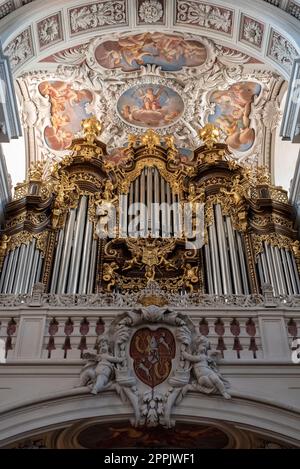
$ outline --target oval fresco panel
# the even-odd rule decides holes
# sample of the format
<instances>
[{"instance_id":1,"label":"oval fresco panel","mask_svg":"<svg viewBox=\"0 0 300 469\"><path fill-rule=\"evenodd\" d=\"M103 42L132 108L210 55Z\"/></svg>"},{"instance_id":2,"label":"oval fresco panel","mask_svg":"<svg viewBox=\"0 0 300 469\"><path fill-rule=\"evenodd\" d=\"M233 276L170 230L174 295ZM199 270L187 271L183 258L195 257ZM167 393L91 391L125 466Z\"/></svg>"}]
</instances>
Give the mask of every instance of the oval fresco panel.
<instances>
[{"instance_id":1,"label":"oval fresco panel","mask_svg":"<svg viewBox=\"0 0 300 469\"><path fill-rule=\"evenodd\" d=\"M179 36L165 34L158 32L154 33L146 33L124 37L117 40L105 41L98 46L95 51L95 57L98 63L103 67L109 69L115 69L119 68L125 71L135 71L148 64L160 66L165 71L178 71L185 67L194 67L203 65L207 59L207 52L205 46L198 41L192 40L186 40Z\"/></svg>"},{"instance_id":2,"label":"oval fresco panel","mask_svg":"<svg viewBox=\"0 0 300 469\"><path fill-rule=\"evenodd\" d=\"M215 113L209 117L209 122L216 124L222 129L227 136L226 142L229 147L240 152L248 151L253 145L255 141L255 132L251 125L250 119L251 107L255 97L260 95L261 87L257 82L241 82L233 84L228 90L214 92L211 97L210 102L216 104Z\"/></svg>"},{"instance_id":3,"label":"oval fresco panel","mask_svg":"<svg viewBox=\"0 0 300 469\"><path fill-rule=\"evenodd\" d=\"M167 86L154 84L142 84L131 88L124 92L119 99L117 105L117 109L120 116L126 123L134 126L148 128L162 128L174 124L182 115L184 111L184 104L182 99L177 92Z\"/></svg>"}]
</instances>

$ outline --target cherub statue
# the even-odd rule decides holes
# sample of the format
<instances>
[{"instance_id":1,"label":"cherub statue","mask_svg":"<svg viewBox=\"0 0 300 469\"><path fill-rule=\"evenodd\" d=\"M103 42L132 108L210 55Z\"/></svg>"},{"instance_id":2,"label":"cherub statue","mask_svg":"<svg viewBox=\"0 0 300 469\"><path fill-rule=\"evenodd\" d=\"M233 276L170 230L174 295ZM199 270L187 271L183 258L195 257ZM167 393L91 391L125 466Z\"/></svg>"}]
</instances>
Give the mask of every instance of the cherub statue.
<instances>
[{"instance_id":1,"label":"cherub statue","mask_svg":"<svg viewBox=\"0 0 300 469\"><path fill-rule=\"evenodd\" d=\"M224 188L221 188L220 192L228 196L232 197L232 201L237 208L242 206L246 197L247 197L247 191L241 181L241 178L238 174L233 180L232 189L229 191Z\"/></svg>"},{"instance_id":2,"label":"cherub statue","mask_svg":"<svg viewBox=\"0 0 300 469\"><path fill-rule=\"evenodd\" d=\"M195 204L198 203L204 203L205 201L205 190L206 189L202 188L198 191L196 190L196 186L193 184L192 183L189 189L189 194L188 199L189 203Z\"/></svg>"},{"instance_id":3,"label":"cherub statue","mask_svg":"<svg viewBox=\"0 0 300 469\"><path fill-rule=\"evenodd\" d=\"M226 399L231 399L231 395L227 392L226 383L220 374L217 369L215 360L212 357L218 353L217 351L211 351L209 357L208 352L210 344L207 338L203 336L198 336L196 339L196 349L195 353L191 354L184 351L182 353L183 358L192 364L192 368L194 376L196 379L196 390L206 394L210 394L218 391Z\"/></svg>"},{"instance_id":4,"label":"cherub statue","mask_svg":"<svg viewBox=\"0 0 300 469\"><path fill-rule=\"evenodd\" d=\"M111 291L114 286L116 285L116 281L119 275L115 272L117 271L119 267L117 263L115 262L109 263L111 264L105 263L103 266L103 279L105 282L109 282L107 287L108 291Z\"/></svg>"},{"instance_id":5,"label":"cherub statue","mask_svg":"<svg viewBox=\"0 0 300 469\"><path fill-rule=\"evenodd\" d=\"M0 257L2 257L6 254L9 244L11 237L10 237L5 234L4 234L1 241L0 246Z\"/></svg>"},{"instance_id":6,"label":"cherub statue","mask_svg":"<svg viewBox=\"0 0 300 469\"><path fill-rule=\"evenodd\" d=\"M116 357L109 352L108 340L107 337L102 337L100 340L99 354L87 353L83 355L83 358L88 360L81 373L79 386L87 386L89 383L93 385L91 393L95 395L105 390L111 382L114 377L115 369L115 365L123 363L125 359Z\"/></svg>"},{"instance_id":7,"label":"cherub statue","mask_svg":"<svg viewBox=\"0 0 300 469\"><path fill-rule=\"evenodd\" d=\"M186 264L184 267L184 271L182 281L182 286L189 290L190 294L191 292L192 294L194 287L192 286L199 282L199 267L195 266L193 268L191 264Z\"/></svg>"},{"instance_id":8,"label":"cherub statue","mask_svg":"<svg viewBox=\"0 0 300 469\"><path fill-rule=\"evenodd\" d=\"M110 226L110 224L114 217L115 213L115 208L114 206L118 199L118 197L113 194L114 187L113 183L109 180L107 180L103 191L101 200L97 204L96 214L99 218L96 228L96 233L99 238L103 239L109 235L109 228L116 228Z\"/></svg>"}]
</instances>

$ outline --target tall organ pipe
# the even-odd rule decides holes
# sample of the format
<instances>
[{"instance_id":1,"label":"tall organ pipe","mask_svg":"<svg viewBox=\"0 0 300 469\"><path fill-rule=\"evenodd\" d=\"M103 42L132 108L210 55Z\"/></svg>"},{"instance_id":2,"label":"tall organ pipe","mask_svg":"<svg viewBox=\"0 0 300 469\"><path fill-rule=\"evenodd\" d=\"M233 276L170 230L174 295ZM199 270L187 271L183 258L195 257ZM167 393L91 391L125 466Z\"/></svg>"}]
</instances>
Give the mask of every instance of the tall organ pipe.
<instances>
[{"instance_id":1,"label":"tall organ pipe","mask_svg":"<svg viewBox=\"0 0 300 469\"><path fill-rule=\"evenodd\" d=\"M279 293L283 295L287 293L287 289L286 285L284 272L283 267L280 256L278 247L273 247L272 245L272 250L276 268L275 271L277 273L279 289Z\"/></svg>"},{"instance_id":2,"label":"tall organ pipe","mask_svg":"<svg viewBox=\"0 0 300 469\"><path fill-rule=\"evenodd\" d=\"M249 282L247 273L247 269L245 259L245 255L243 247L242 238L241 234L240 233L236 231L235 233L237 241L238 247L239 259L242 276L243 288L243 293L246 295L250 294Z\"/></svg>"},{"instance_id":3,"label":"tall organ pipe","mask_svg":"<svg viewBox=\"0 0 300 469\"><path fill-rule=\"evenodd\" d=\"M57 293L65 293L66 286L68 275L70 255L71 253L72 241L74 226L76 215L76 210L72 209L69 214L69 217L66 226L64 242L62 253L62 259L60 267L60 271L58 279L57 289Z\"/></svg>"},{"instance_id":4,"label":"tall organ pipe","mask_svg":"<svg viewBox=\"0 0 300 469\"><path fill-rule=\"evenodd\" d=\"M297 295L300 291L300 283L298 270L294 256L292 252L290 252L290 256L292 260L292 264L294 269L294 274L296 282L297 288Z\"/></svg>"},{"instance_id":5,"label":"tall organ pipe","mask_svg":"<svg viewBox=\"0 0 300 469\"><path fill-rule=\"evenodd\" d=\"M26 293L28 292L28 288L30 277L30 273L32 266L36 243L36 239L34 238L30 244L31 245L27 246L28 254L27 258L26 267L23 278L23 280L21 288L21 293Z\"/></svg>"},{"instance_id":6,"label":"tall organ pipe","mask_svg":"<svg viewBox=\"0 0 300 469\"><path fill-rule=\"evenodd\" d=\"M1 274L0 285L0 292L3 293L3 290L4 282L7 272L8 266L12 251L10 251L10 252L6 254L4 261L2 270Z\"/></svg>"},{"instance_id":7,"label":"tall organ pipe","mask_svg":"<svg viewBox=\"0 0 300 469\"><path fill-rule=\"evenodd\" d=\"M83 196L80 201L79 208L77 212L76 227L75 225L74 235L73 246L70 263L68 284L67 291L68 294L75 294L77 291L78 280L82 249L83 245L83 238L85 227L86 216L87 208L87 197Z\"/></svg>"},{"instance_id":8,"label":"tall organ pipe","mask_svg":"<svg viewBox=\"0 0 300 469\"><path fill-rule=\"evenodd\" d=\"M222 288L221 278L220 271L220 267L218 247L215 224L209 226L209 234L210 250L212 261L212 266L213 278L215 294L220 295L223 293Z\"/></svg>"},{"instance_id":9,"label":"tall organ pipe","mask_svg":"<svg viewBox=\"0 0 300 469\"><path fill-rule=\"evenodd\" d=\"M89 269L90 265L91 249L91 242L93 231L93 226L91 222L87 222L83 245L82 261L82 265L80 273L79 285L78 292L80 294L86 294L88 278Z\"/></svg>"},{"instance_id":10,"label":"tall organ pipe","mask_svg":"<svg viewBox=\"0 0 300 469\"><path fill-rule=\"evenodd\" d=\"M24 274L27 250L27 246L23 244L21 246L17 264L16 267L16 274L12 289L12 292L18 294L20 293L22 281Z\"/></svg>"},{"instance_id":11,"label":"tall organ pipe","mask_svg":"<svg viewBox=\"0 0 300 469\"><path fill-rule=\"evenodd\" d=\"M38 269L40 254L41 253L37 250L35 250L32 266L29 277L28 291L30 294L35 283L36 278L36 274Z\"/></svg>"},{"instance_id":12,"label":"tall organ pipe","mask_svg":"<svg viewBox=\"0 0 300 469\"><path fill-rule=\"evenodd\" d=\"M56 254L53 272L52 275L52 279L51 284L50 293L55 293L56 291L58 278L60 267L62 250L63 246L63 244L64 236L65 232L63 228L59 233L58 238L58 242L56 250Z\"/></svg>"},{"instance_id":13,"label":"tall organ pipe","mask_svg":"<svg viewBox=\"0 0 300 469\"><path fill-rule=\"evenodd\" d=\"M160 235L160 210L159 212L160 206L160 192L159 173L158 171L155 167L154 172L154 189L155 187L154 194L154 204L153 209L154 229L154 236L158 238Z\"/></svg>"},{"instance_id":14,"label":"tall organ pipe","mask_svg":"<svg viewBox=\"0 0 300 469\"><path fill-rule=\"evenodd\" d=\"M215 293L214 289L213 280L213 275L211 261L210 249L209 245L206 245L205 248L205 253L206 267L207 275L208 291L211 295Z\"/></svg>"},{"instance_id":15,"label":"tall organ pipe","mask_svg":"<svg viewBox=\"0 0 300 469\"><path fill-rule=\"evenodd\" d=\"M141 227L141 236L146 238L147 234L147 215L146 204L146 185L145 168L144 168L141 175L140 184L140 193L141 211L140 216L141 224L140 229Z\"/></svg>"},{"instance_id":16,"label":"tall organ pipe","mask_svg":"<svg viewBox=\"0 0 300 469\"><path fill-rule=\"evenodd\" d=\"M221 209L221 205L216 205L215 208L216 220L218 240L219 245L220 261L223 287L223 291L225 295L233 293L232 292L230 273L230 267L227 248L227 244L225 235L224 224L224 220Z\"/></svg>"},{"instance_id":17,"label":"tall organ pipe","mask_svg":"<svg viewBox=\"0 0 300 469\"><path fill-rule=\"evenodd\" d=\"M233 231L231 219L227 216L226 221L227 229L229 245L229 249L232 269L232 273L234 286L234 290L236 294L241 294L243 293L242 288L240 271L237 253L237 247L235 241L234 233Z\"/></svg>"},{"instance_id":18,"label":"tall organ pipe","mask_svg":"<svg viewBox=\"0 0 300 469\"><path fill-rule=\"evenodd\" d=\"M97 250L97 240L94 240L92 246L90 264L89 274L88 285L87 294L91 294L93 293L95 278L94 279L95 273L96 260Z\"/></svg>"},{"instance_id":19,"label":"tall organ pipe","mask_svg":"<svg viewBox=\"0 0 300 469\"><path fill-rule=\"evenodd\" d=\"M274 266L273 262L273 258L271 252L271 247L265 242L264 244L269 273L271 280L271 284L273 287L275 295L278 295L279 293L279 288L276 275L275 274Z\"/></svg>"},{"instance_id":20,"label":"tall organ pipe","mask_svg":"<svg viewBox=\"0 0 300 469\"><path fill-rule=\"evenodd\" d=\"M283 267L284 271L284 275L287 287L287 292L290 296L291 295L294 293L293 288L291 281L290 274L287 261L285 249L280 249L280 254Z\"/></svg>"},{"instance_id":21,"label":"tall organ pipe","mask_svg":"<svg viewBox=\"0 0 300 469\"><path fill-rule=\"evenodd\" d=\"M152 235L153 230L152 219L152 192L153 188L152 181L152 168L147 168L146 175L147 173L147 216L148 224L147 222L148 234Z\"/></svg>"},{"instance_id":22,"label":"tall organ pipe","mask_svg":"<svg viewBox=\"0 0 300 469\"><path fill-rule=\"evenodd\" d=\"M13 292L14 280L16 274L16 270L20 247L17 247L13 252L13 257L11 270L7 288L7 293L9 293L9 294Z\"/></svg>"}]
</instances>

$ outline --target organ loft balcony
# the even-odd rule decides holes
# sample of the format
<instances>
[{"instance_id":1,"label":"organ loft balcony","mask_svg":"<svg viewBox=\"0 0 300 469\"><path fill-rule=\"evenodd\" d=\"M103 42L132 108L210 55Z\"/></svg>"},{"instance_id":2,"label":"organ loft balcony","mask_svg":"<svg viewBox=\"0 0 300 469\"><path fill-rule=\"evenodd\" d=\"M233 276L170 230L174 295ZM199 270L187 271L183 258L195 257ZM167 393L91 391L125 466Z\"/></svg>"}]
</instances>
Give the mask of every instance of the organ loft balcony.
<instances>
[{"instance_id":1,"label":"organ loft balcony","mask_svg":"<svg viewBox=\"0 0 300 469\"><path fill-rule=\"evenodd\" d=\"M294 226L294 209L289 205L286 191L272 184L266 168L245 168L231 158L230 150L220 139L219 129L210 124L200 130L201 146L187 159L182 158L172 136L160 136L152 130L138 136L128 135L128 145L122 149L122 162L114 166L107 158L106 145L99 139L104 126L94 117L82 122L82 136L73 141L68 154L48 172L42 162L32 166L26 181L16 187L14 199L7 207L1 247L0 308L1 384L2 411L7 421L0 435L3 447L9 445L13 436L13 414L25 405L34 412L34 406L46 405L51 415L53 402L70 410L85 403L87 415L97 402L101 415L117 412L134 427L142 426L172 428L177 420L193 411L215 403L220 411L235 417L234 405L251 417L251 403L255 402L265 419L270 418L274 429L274 418L270 416L277 406L286 415L285 440L295 445L296 437L294 408L299 412L298 385L300 307L299 244ZM24 426L28 425L29 414L24 412ZM278 423L275 433L282 434Z\"/></svg>"}]
</instances>

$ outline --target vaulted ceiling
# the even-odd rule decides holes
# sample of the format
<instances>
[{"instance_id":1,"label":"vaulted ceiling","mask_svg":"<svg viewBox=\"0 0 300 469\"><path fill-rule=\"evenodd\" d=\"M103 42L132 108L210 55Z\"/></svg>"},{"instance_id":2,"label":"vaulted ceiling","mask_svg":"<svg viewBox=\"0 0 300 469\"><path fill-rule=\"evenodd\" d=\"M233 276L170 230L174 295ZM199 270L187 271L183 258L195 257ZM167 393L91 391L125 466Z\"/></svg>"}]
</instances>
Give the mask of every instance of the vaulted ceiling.
<instances>
[{"instance_id":1,"label":"vaulted ceiling","mask_svg":"<svg viewBox=\"0 0 300 469\"><path fill-rule=\"evenodd\" d=\"M14 75L17 81L28 161L60 159L72 138L80 131L80 119L94 113L106 123L102 137L111 150L111 158L115 158L114 149L125 146L128 133L138 133L152 125L161 134L173 133L183 152L198 145L197 129L207 122L214 122L221 127L224 139L232 149L235 158L248 164L267 164L274 172L274 139L281 115L280 105L291 73L294 60L300 53L300 2L281 0L266 1L262 0L218 0L212 3L198 0L103 0L84 2L77 0L51 0L46 5L44 0L9 0L0 4L0 33L5 53L9 56ZM156 112L146 115L142 106L142 96L149 91L150 84L154 93L158 94Z\"/></svg>"}]
</instances>

